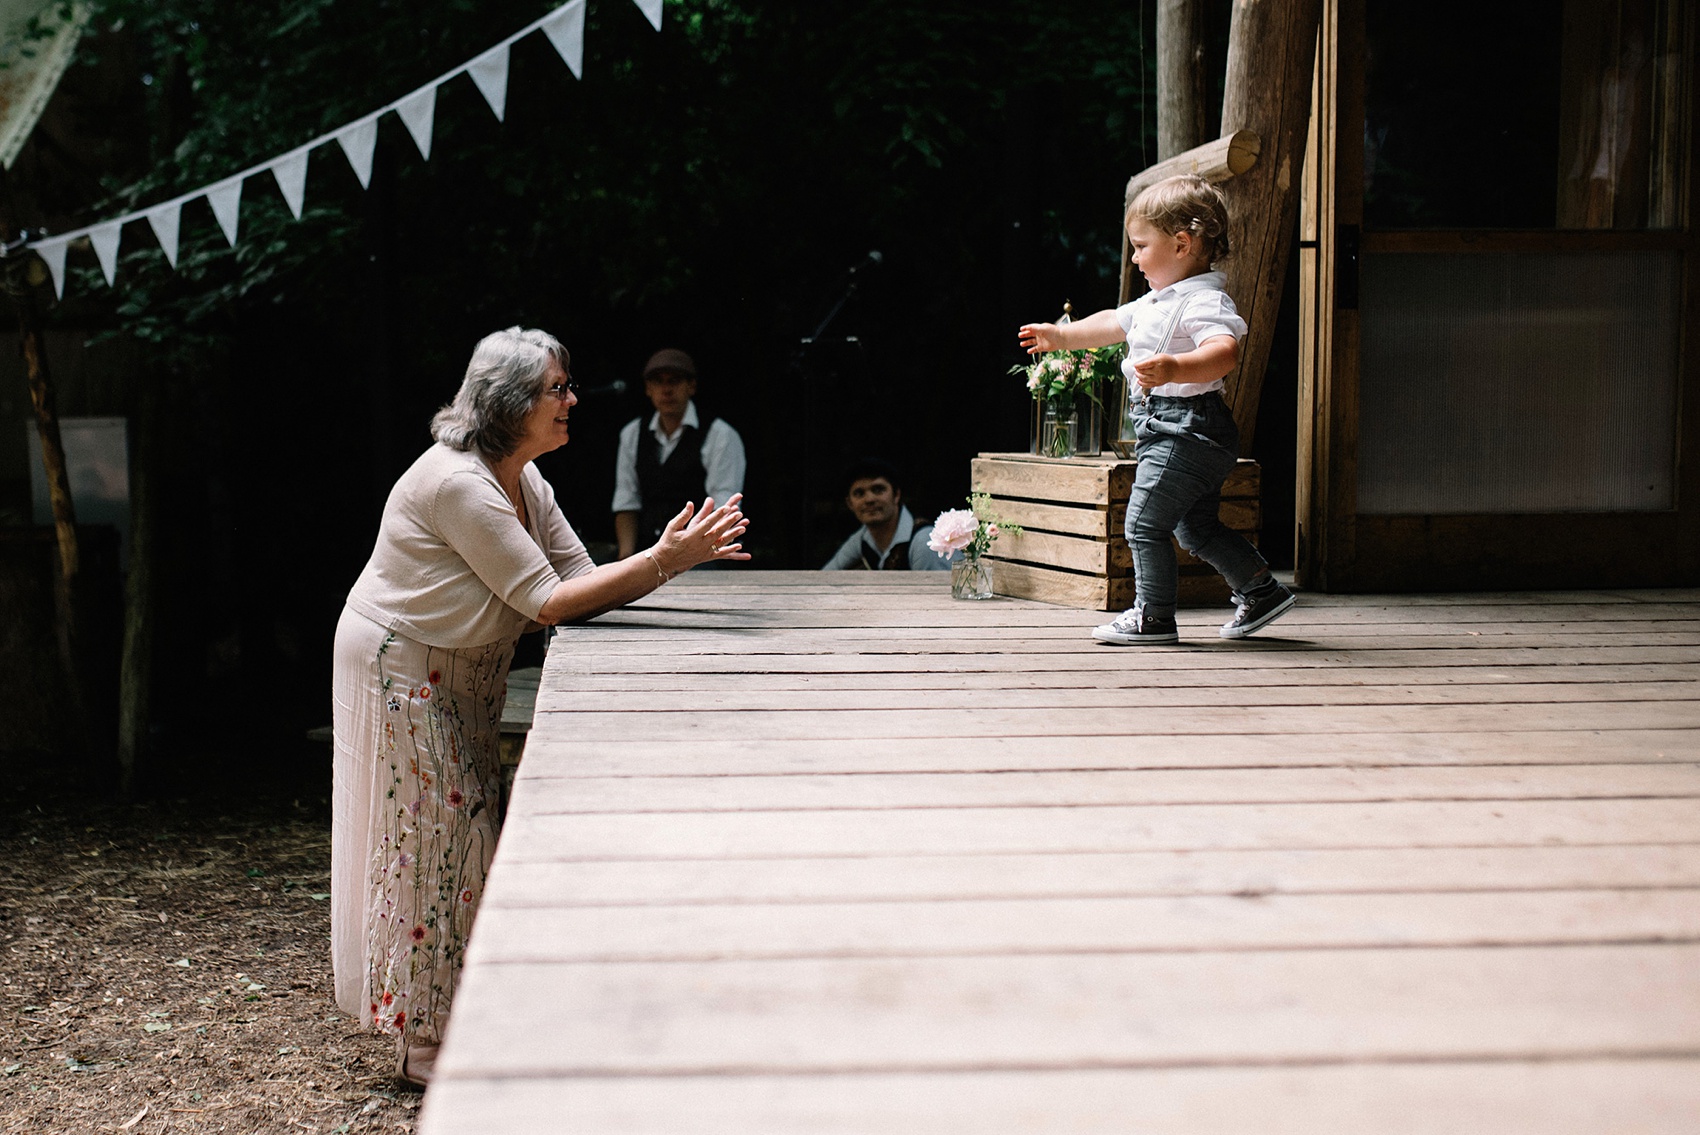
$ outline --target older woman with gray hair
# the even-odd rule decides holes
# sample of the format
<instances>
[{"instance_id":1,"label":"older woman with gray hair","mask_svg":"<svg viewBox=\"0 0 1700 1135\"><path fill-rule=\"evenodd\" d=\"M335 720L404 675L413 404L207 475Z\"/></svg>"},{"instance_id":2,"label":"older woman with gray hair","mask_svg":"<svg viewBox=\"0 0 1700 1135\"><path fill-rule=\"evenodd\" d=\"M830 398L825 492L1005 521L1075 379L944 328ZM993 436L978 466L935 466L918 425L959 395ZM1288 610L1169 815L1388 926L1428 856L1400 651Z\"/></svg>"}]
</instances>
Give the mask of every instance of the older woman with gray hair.
<instances>
[{"instance_id":1,"label":"older woman with gray hair","mask_svg":"<svg viewBox=\"0 0 1700 1135\"><path fill-rule=\"evenodd\" d=\"M519 634L540 625L587 618L641 597L697 563L749 559L737 541L747 527L736 497L720 505L684 506L652 547L619 562L595 566L532 460L567 443L569 414L577 400L565 348L545 332L512 328L489 335L477 345L457 395L432 421L434 444L400 478L386 501L374 553L348 596L336 633L333 686L335 744L332 861L332 944L337 1004L397 1040L399 1074L418 1083L428 1080L497 838L498 738L508 670Z\"/></svg>"}]
</instances>

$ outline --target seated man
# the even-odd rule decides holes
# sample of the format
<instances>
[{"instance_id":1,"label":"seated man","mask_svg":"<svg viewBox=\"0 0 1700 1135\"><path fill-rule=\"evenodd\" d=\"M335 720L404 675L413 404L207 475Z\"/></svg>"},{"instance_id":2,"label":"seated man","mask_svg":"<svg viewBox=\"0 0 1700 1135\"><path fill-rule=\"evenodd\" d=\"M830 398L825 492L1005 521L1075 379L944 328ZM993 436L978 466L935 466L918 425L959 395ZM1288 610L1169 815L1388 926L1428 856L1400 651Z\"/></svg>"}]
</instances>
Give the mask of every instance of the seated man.
<instances>
[{"instance_id":1,"label":"seated man","mask_svg":"<svg viewBox=\"0 0 1700 1135\"><path fill-rule=\"evenodd\" d=\"M851 535L824 566L823 570L949 570L949 561L933 552L927 544L932 528L930 521L917 521L903 504L899 477L890 465L870 458L855 464L848 473L846 505L863 526Z\"/></svg>"},{"instance_id":2,"label":"seated man","mask_svg":"<svg viewBox=\"0 0 1700 1135\"><path fill-rule=\"evenodd\" d=\"M657 539L669 520L689 501L701 506L706 495L718 506L743 489L746 459L740 435L723 420L712 416L702 420L693 400L698 380L693 360L684 351L664 348L650 357L643 371L645 392L655 410L646 423L642 417L631 420L621 431L616 461L616 485L612 504L620 559L633 555L641 544Z\"/></svg>"}]
</instances>

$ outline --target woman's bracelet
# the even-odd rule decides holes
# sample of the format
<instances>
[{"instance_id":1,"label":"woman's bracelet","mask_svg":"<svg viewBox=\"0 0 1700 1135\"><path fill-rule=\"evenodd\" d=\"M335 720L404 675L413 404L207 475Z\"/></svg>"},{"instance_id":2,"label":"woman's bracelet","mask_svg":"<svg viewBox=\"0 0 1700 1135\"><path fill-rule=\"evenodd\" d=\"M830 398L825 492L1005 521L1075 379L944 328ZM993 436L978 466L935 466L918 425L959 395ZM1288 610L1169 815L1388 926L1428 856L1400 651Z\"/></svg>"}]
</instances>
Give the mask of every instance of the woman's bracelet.
<instances>
[{"instance_id":1,"label":"woman's bracelet","mask_svg":"<svg viewBox=\"0 0 1700 1135\"><path fill-rule=\"evenodd\" d=\"M662 568L657 558L651 549L646 549L643 554L649 558L658 573L659 581L658 586L670 581L674 577Z\"/></svg>"}]
</instances>

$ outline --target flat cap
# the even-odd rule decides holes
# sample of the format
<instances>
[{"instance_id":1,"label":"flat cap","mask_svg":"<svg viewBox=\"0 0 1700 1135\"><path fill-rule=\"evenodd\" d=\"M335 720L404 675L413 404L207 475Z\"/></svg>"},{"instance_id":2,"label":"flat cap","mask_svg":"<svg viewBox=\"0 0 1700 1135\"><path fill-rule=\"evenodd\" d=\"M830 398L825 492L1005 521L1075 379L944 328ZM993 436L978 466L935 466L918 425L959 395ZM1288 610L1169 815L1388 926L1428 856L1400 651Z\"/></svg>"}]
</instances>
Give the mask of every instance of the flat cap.
<instances>
[{"instance_id":1,"label":"flat cap","mask_svg":"<svg viewBox=\"0 0 1700 1135\"><path fill-rule=\"evenodd\" d=\"M694 362L688 354L679 349L667 348L655 352L646 363L642 372L645 379L658 372L671 372L695 379L697 374Z\"/></svg>"}]
</instances>

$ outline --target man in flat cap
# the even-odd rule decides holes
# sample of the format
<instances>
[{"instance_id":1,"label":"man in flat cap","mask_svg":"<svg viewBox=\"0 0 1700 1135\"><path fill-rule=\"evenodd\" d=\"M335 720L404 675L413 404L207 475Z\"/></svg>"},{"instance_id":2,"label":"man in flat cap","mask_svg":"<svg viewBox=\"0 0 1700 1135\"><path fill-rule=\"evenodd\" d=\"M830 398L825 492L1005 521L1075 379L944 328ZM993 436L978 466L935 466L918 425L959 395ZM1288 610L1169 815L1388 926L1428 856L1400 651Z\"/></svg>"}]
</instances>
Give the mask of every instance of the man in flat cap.
<instances>
[{"instance_id":1,"label":"man in flat cap","mask_svg":"<svg viewBox=\"0 0 1700 1135\"><path fill-rule=\"evenodd\" d=\"M647 418L634 418L621 431L617 456L615 491L612 504L620 558L632 556L641 544L658 538L668 521L690 500L700 507L705 497L712 497L718 506L743 489L745 454L740 435L721 418L700 416L693 399L697 386L696 366L688 353L671 347L652 354L643 371L645 392L655 411Z\"/></svg>"}]
</instances>

